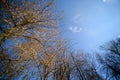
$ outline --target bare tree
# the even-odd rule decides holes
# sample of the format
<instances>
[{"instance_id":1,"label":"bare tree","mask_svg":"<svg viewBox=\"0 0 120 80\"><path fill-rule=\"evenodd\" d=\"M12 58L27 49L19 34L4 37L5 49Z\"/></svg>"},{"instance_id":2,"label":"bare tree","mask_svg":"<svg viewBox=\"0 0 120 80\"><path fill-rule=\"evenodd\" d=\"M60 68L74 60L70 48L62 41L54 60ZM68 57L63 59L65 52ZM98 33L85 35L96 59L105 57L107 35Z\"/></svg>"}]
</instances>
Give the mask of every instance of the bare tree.
<instances>
[{"instance_id":1,"label":"bare tree","mask_svg":"<svg viewBox=\"0 0 120 80\"><path fill-rule=\"evenodd\" d=\"M37 53L41 51L41 52L46 50L43 49L49 49L45 47L48 47L51 43L48 45L46 45L47 44L50 37L48 37L48 35L52 37L53 37L54 34L49 35L51 32L58 28L57 25L57 21L53 6L54 4L54 0L45 0L47 1L41 0L36 0L26 1L22 0L18 1L14 0L1 0L0 3L0 43L1 48L0 48L2 53L0 54L1 56L0 55L1 62L0 60L1 65L5 71L0 70L2 71L0 74L3 77L1 78L6 78L8 77L10 80L10 77L16 76L17 78L17 75L21 74L21 72L28 68L28 64L34 64L34 61L32 60L35 60L37 65L39 66L38 59L37 60L36 59ZM10 42L13 44L5 46L5 44L9 43ZM8 63L1 64L7 60ZM48 60L53 56L53 54L51 54L51 56ZM47 61L45 66L46 66L48 62ZM26 75L28 75L27 73L25 76L27 79ZM10 40L8 43L7 40ZM46 38L43 37L45 36ZM44 45L42 44L45 43ZM5 75L7 76L3 76L4 75ZM45 44L46 46L44 46ZM45 74L47 74L46 72ZM11 47L13 48L10 48ZM10 65L12 66L9 66Z\"/></svg>"},{"instance_id":2,"label":"bare tree","mask_svg":"<svg viewBox=\"0 0 120 80\"><path fill-rule=\"evenodd\" d=\"M16 37L25 35L26 37L25 33L29 31L30 33L33 30L38 30L42 27L46 27L46 28L50 27L52 28L56 26L56 21L55 16L56 15L52 16L52 13L54 13L51 8L52 8L52 7L54 0L49 0L51 1L45 0L47 1L40 0L36 0L26 1L22 0L18 1L14 0L10 1L12 0L3 0L1 1L0 2L1 6L2 4L0 11L1 15L0 13L0 20L1 18L0 23L1 27L0 27L1 32L0 39L0 45L5 41L8 39L13 38L11 37Z\"/></svg>"},{"instance_id":3,"label":"bare tree","mask_svg":"<svg viewBox=\"0 0 120 80\"><path fill-rule=\"evenodd\" d=\"M106 75L105 79L108 80L119 80L120 78L120 39L116 39L116 40L111 41L106 45L102 47L103 51L104 49L105 55L101 57L99 57L99 61L102 62L103 68L102 66L103 71L107 74Z\"/></svg>"},{"instance_id":4,"label":"bare tree","mask_svg":"<svg viewBox=\"0 0 120 80\"><path fill-rule=\"evenodd\" d=\"M75 52L73 57L73 53L71 56L73 60L74 70L73 71L73 75L74 75L78 78L76 79L83 80L102 80L102 79L98 73L97 71L95 62L96 62L94 57L93 59L93 55L92 57L89 53L83 53L82 51L78 51L75 55Z\"/></svg>"}]
</instances>

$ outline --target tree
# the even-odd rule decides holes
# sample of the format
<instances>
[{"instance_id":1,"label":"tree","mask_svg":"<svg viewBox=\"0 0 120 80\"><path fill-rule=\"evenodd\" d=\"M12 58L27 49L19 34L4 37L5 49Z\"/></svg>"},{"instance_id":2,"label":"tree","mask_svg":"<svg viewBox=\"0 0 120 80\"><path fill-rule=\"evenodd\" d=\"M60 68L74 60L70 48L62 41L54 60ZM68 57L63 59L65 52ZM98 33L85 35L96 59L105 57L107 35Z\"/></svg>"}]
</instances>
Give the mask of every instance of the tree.
<instances>
[{"instance_id":1,"label":"tree","mask_svg":"<svg viewBox=\"0 0 120 80\"><path fill-rule=\"evenodd\" d=\"M95 61L92 61L96 58L94 58L88 53L83 53L82 51L78 51L76 55L73 56L72 54L71 56L73 60L74 67L73 74L74 72L73 76L74 75L78 78L76 79L83 80L102 80L101 76L98 74L96 67Z\"/></svg>"},{"instance_id":2,"label":"tree","mask_svg":"<svg viewBox=\"0 0 120 80\"><path fill-rule=\"evenodd\" d=\"M120 40L118 37L118 39L110 41L108 44L102 47L104 49L105 55L101 57L99 57L99 61L104 65L102 68L102 70L103 68L106 73L106 78L104 79L109 80L107 79L112 80L119 80L120 78Z\"/></svg>"},{"instance_id":3,"label":"tree","mask_svg":"<svg viewBox=\"0 0 120 80\"><path fill-rule=\"evenodd\" d=\"M52 13L54 13L51 8L52 8L54 0L45 0L47 1L41 0L33 0L29 1L19 0L21 1L17 0L4 0L0 1L1 6L0 13L0 26L1 24L0 28L1 32L0 39L0 45L5 41L8 39L15 37L23 36L23 37L28 35L24 35L26 34L26 32L32 33L31 31L35 30L40 31L38 30L42 27L48 28L48 27L52 28L56 26L56 21L55 16L56 15L52 16Z\"/></svg>"},{"instance_id":4,"label":"tree","mask_svg":"<svg viewBox=\"0 0 120 80\"><path fill-rule=\"evenodd\" d=\"M57 30L57 24L56 13L55 15L53 4L54 6L54 0L45 0L47 1L41 0L33 0L29 1L19 0L1 0L0 3L0 43L0 48L1 52L0 57L1 61L0 62L1 63L0 66L4 67L0 70L0 77L3 79L10 79L14 77L12 76L18 77L18 75L20 75L23 70L24 72L26 68L27 69L29 63L32 64L33 64L32 60L36 58L36 54L40 51L38 49L42 50L43 49L47 47L49 45L43 46L43 41L46 42L44 45L47 44L48 37L48 35L52 37L54 37L53 34L48 34L55 30ZM31 76L27 77L25 76L28 75L29 74L24 73L27 74L24 76L22 76L28 78ZM45 36L47 38L42 38ZM29 50L26 52L24 51ZM10 45L7 44L10 43ZM31 49L31 50L28 49L32 48ZM4 64L2 63L5 62ZM37 60L36 62L38 62ZM4 72L3 70L4 68ZM37 44L39 45L36 45ZM33 45L35 46L32 46ZM28 53L30 54L27 54ZM51 55L52 57L52 54Z\"/></svg>"}]
</instances>

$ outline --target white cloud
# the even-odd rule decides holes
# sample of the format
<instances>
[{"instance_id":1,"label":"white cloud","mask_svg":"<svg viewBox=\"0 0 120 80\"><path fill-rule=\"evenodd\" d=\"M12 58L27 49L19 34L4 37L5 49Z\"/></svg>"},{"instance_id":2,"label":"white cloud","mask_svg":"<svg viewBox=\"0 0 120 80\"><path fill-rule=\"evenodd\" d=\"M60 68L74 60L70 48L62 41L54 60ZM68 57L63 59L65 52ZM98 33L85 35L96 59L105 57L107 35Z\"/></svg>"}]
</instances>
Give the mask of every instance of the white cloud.
<instances>
[{"instance_id":1,"label":"white cloud","mask_svg":"<svg viewBox=\"0 0 120 80\"><path fill-rule=\"evenodd\" d=\"M107 2L109 0L102 0L103 2Z\"/></svg>"},{"instance_id":2,"label":"white cloud","mask_svg":"<svg viewBox=\"0 0 120 80\"><path fill-rule=\"evenodd\" d=\"M70 29L71 31L76 33L77 32L81 32L82 30L81 26L80 28L76 26L74 27L69 27L69 31Z\"/></svg>"},{"instance_id":3,"label":"white cloud","mask_svg":"<svg viewBox=\"0 0 120 80\"><path fill-rule=\"evenodd\" d=\"M114 3L118 0L101 0L105 3Z\"/></svg>"}]
</instances>

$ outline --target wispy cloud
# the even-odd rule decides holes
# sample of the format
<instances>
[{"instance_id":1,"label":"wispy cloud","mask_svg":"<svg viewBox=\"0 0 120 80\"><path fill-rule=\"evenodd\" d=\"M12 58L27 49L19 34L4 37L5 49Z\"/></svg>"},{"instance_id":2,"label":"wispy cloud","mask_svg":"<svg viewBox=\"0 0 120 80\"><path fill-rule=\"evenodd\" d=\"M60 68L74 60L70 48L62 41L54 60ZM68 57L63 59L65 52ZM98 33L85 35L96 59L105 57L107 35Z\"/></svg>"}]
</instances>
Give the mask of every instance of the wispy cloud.
<instances>
[{"instance_id":1,"label":"wispy cloud","mask_svg":"<svg viewBox=\"0 0 120 80\"><path fill-rule=\"evenodd\" d=\"M82 28L80 27L74 26L76 27L69 27L69 31L70 30L73 32L81 32L82 30Z\"/></svg>"},{"instance_id":2,"label":"wispy cloud","mask_svg":"<svg viewBox=\"0 0 120 80\"><path fill-rule=\"evenodd\" d=\"M74 17L75 20L80 18L81 16L82 15L78 14Z\"/></svg>"},{"instance_id":3,"label":"wispy cloud","mask_svg":"<svg viewBox=\"0 0 120 80\"><path fill-rule=\"evenodd\" d=\"M73 22L77 24L80 22L81 16L82 15L78 14L73 18Z\"/></svg>"},{"instance_id":4,"label":"wispy cloud","mask_svg":"<svg viewBox=\"0 0 120 80\"><path fill-rule=\"evenodd\" d=\"M69 30L76 33L77 32L81 32L82 31L82 27L78 27L80 26L80 22L81 16L82 15L78 14L74 16L72 20L72 23L73 27L69 27Z\"/></svg>"}]
</instances>

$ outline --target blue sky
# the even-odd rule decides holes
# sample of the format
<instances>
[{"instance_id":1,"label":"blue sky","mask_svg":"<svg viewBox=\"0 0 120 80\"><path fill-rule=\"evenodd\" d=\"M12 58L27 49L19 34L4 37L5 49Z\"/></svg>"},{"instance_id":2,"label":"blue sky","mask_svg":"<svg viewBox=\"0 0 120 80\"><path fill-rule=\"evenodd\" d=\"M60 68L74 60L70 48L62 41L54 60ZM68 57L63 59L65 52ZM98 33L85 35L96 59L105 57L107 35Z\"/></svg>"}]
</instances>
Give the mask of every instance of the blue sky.
<instances>
[{"instance_id":1,"label":"blue sky","mask_svg":"<svg viewBox=\"0 0 120 80\"><path fill-rule=\"evenodd\" d=\"M57 0L57 4L59 9L65 11L61 14L63 14L64 18L63 17L64 25L61 26L61 30L63 30L68 31L64 33L64 35L66 38L68 40L73 43L73 47L76 49L79 49L84 51L89 52L93 51L98 50L99 46L100 46L111 40L116 39L114 38L120 37L120 0Z\"/></svg>"}]
</instances>

